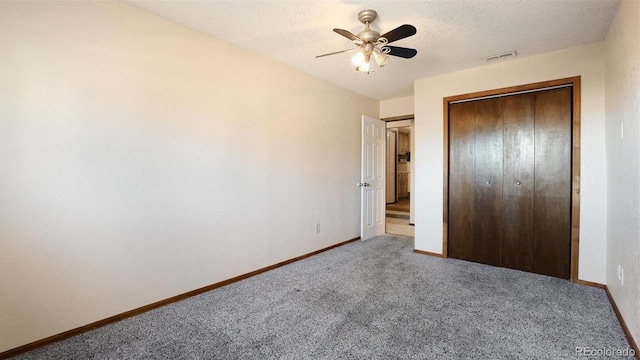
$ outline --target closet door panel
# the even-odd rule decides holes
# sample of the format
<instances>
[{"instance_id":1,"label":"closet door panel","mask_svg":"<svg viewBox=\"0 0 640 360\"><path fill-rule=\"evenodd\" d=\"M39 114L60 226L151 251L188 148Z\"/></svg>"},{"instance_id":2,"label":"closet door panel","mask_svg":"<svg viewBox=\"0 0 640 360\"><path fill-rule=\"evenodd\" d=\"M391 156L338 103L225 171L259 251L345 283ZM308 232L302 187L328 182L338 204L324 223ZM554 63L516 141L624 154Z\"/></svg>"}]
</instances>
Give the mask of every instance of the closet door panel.
<instances>
[{"instance_id":1,"label":"closet door panel","mask_svg":"<svg viewBox=\"0 0 640 360\"><path fill-rule=\"evenodd\" d=\"M568 88L535 93L535 193L534 226L534 272L547 275L568 279L570 275L570 261L571 177L571 92Z\"/></svg>"},{"instance_id":2,"label":"closet door panel","mask_svg":"<svg viewBox=\"0 0 640 360\"><path fill-rule=\"evenodd\" d=\"M503 215L502 201L503 147L503 125L501 117L501 98L476 101L475 132L475 178L474 225L475 242L473 252L473 261L481 262L486 264L500 266L501 262L502 229Z\"/></svg>"},{"instance_id":3,"label":"closet door panel","mask_svg":"<svg viewBox=\"0 0 640 360\"><path fill-rule=\"evenodd\" d=\"M533 268L533 238L534 178L533 174L534 166L534 94L529 94L504 97L503 121L504 125L504 149L503 220L502 266L532 272Z\"/></svg>"},{"instance_id":4,"label":"closet door panel","mask_svg":"<svg viewBox=\"0 0 640 360\"><path fill-rule=\"evenodd\" d=\"M450 104L449 111L449 202L448 227L448 256L465 260L472 260L472 254L474 246L473 214L474 208L474 169L475 131L474 127L475 107L473 103Z\"/></svg>"}]
</instances>

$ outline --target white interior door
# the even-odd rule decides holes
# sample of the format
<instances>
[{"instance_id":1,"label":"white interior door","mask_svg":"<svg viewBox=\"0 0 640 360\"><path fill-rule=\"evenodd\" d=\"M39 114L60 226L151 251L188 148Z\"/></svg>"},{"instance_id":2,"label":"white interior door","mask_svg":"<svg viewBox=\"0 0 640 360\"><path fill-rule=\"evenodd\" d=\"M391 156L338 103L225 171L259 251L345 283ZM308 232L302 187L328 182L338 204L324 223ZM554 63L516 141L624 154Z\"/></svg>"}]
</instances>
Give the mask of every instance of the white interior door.
<instances>
[{"instance_id":1,"label":"white interior door","mask_svg":"<svg viewBox=\"0 0 640 360\"><path fill-rule=\"evenodd\" d=\"M362 115L362 147L361 152L362 156L361 167L361 182L358 184L361 189L361 239L365 240L385 233L385 158L385 135L386 131L385 122L380 120Z\"/></svg>"}]
</instances>

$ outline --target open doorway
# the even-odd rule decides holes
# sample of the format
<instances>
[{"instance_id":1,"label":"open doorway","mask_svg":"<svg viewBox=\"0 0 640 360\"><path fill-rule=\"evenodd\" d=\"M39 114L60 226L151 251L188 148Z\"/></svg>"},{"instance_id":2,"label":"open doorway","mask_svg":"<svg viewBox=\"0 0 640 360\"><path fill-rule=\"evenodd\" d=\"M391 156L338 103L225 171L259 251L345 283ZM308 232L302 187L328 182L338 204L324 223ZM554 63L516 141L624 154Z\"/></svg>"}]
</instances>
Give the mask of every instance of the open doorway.
<instances>
[{"instance_id":1,"label":"open doorway","mask_svg":"<svg viewBox=\"0 0 640 360\"><path fill-rule=\"evenodd\" d=\"M415 237L414 227L410 223L411 193L411 174L412 124L412 120L403 120L397 121L387 122L386 141L386 233Z\"/></svg>"}]
</instances>

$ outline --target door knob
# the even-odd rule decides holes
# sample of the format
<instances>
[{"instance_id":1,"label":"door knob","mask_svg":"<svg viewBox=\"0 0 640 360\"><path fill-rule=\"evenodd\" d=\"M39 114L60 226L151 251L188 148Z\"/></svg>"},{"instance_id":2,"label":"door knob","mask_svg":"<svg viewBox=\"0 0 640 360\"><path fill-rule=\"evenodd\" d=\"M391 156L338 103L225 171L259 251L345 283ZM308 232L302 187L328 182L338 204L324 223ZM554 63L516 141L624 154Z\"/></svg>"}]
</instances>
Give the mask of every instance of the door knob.
<instances>
[{"instance_id":1,"label":"door knob","mask_svg":"<svg viewBox=\"0 0 640 360\"><path fill-rule=\"evenodd\" d=\"M486 181L486 184L489 185L492 183L490 181Z\"/></svg>"},{"instance_id":2,"label":"door knob","mask_svg":"<svg viewBox=\"0 0 640 360\"><path fill-rule=\"evenodd\" d=\"M521 182L520 181L516 181L516 185L521 185Z\"/></svg>"}]
</instances>

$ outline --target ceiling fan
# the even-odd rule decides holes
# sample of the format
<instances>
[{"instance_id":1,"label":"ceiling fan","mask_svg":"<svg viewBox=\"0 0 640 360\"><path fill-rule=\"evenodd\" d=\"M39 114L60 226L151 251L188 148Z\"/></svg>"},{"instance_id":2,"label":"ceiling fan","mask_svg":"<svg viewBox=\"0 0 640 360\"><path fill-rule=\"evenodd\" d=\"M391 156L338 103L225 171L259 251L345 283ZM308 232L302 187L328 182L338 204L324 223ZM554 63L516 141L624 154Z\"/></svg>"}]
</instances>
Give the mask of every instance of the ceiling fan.
<instances>
[{"instance_id":1,"label":"ceiling fan","mask_svg":"<svg viewBox=\"0 0 640 360\"><path fill-rule=\"evenodd\" d=\"M370 73L372 69L371 59L372 55L379 67L383 67L390 60L388 55L405 58L413 58L417 53L416 49L392 46L388 44L396 41L416 34L416 29L413 25L404 24L382 35L378 32L369 28L369 26L377 17L377 11L368 9L358 12L358 18L361 23L365 24L365 30L359 32L357 36L346 30L334 28L333 31L353 41L356 46L356 49L349 49L316 56L318 58L353 51L358 51L351 60L359 72Z\"/></svg>"}]
</instances>

